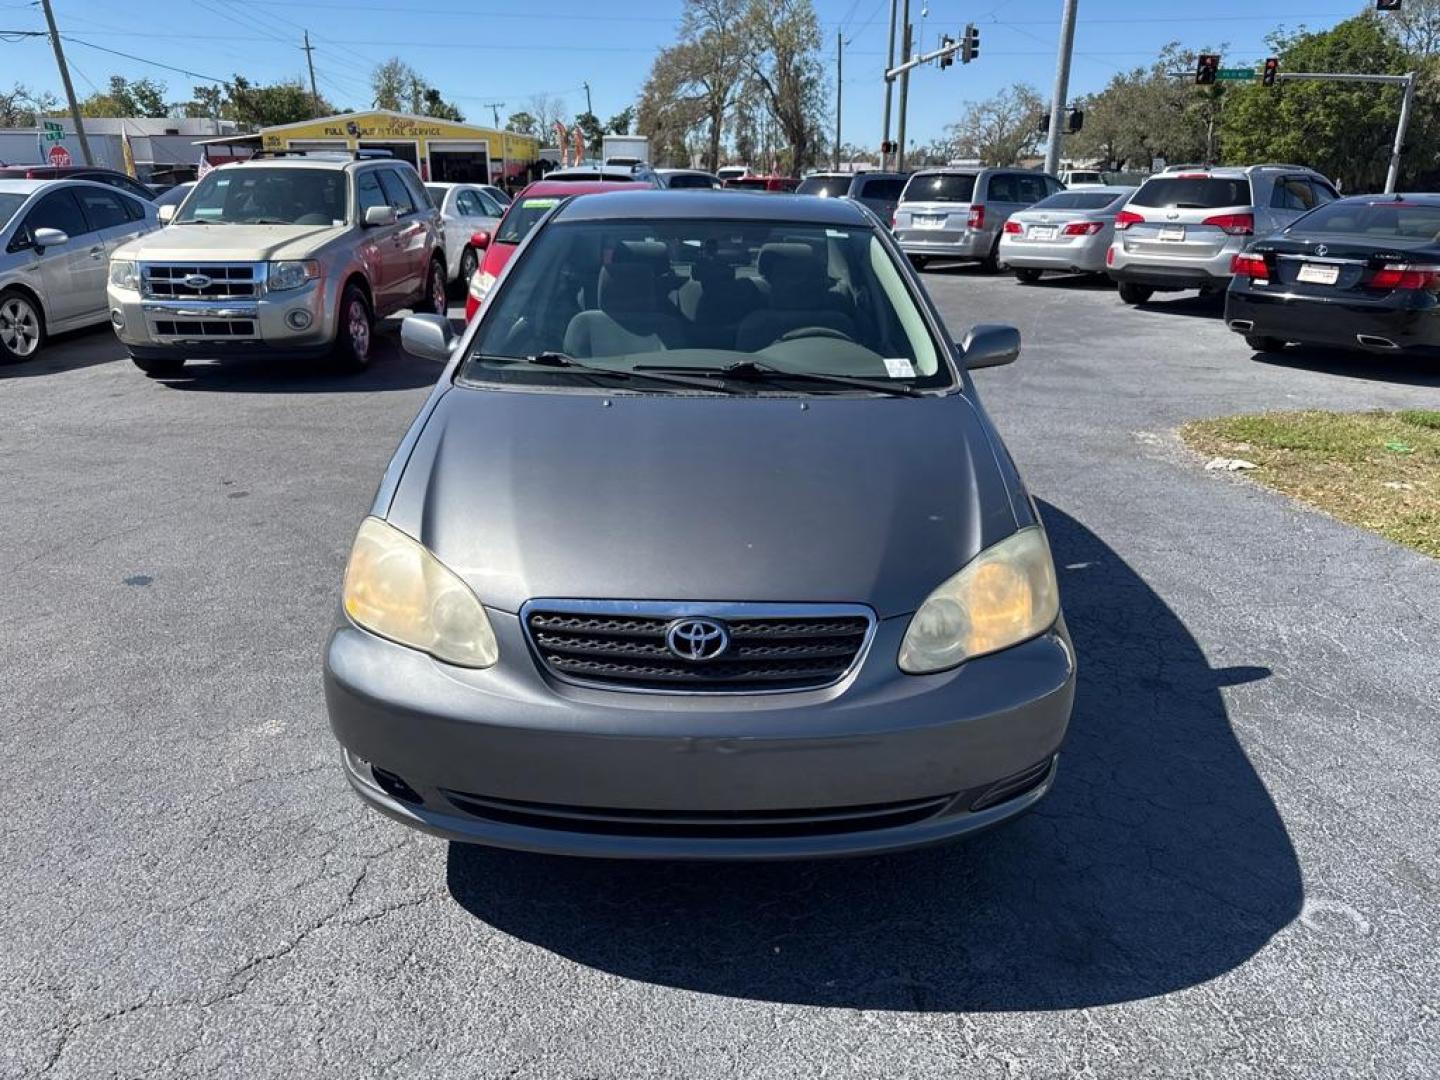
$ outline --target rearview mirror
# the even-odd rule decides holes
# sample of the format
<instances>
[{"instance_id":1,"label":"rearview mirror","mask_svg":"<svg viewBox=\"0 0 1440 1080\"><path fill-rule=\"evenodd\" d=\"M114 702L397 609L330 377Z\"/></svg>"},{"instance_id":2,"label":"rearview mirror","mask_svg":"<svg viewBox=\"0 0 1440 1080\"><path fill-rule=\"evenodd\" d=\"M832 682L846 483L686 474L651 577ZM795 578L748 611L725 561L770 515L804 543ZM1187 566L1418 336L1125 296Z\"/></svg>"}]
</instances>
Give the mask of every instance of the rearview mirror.
<instances>
[{"instance_id":1,"label":"rearview mirror","mask_svg":"<svg viewBox=\"0 0 1440 1080\"><path fill-rule=\"evenodd\" d=\"M37 251L51 247L66 244L70 239L67 233L58 229L47 227L42 227L32 230L32 242Z\"/></svg>"},{"instance_id":2,"label":"rearview mirror","mask_svg":"<svg viewBox=\"0 0 1440 1080\"><path fill-rule=\"evenodd\" d=\"M448 317L432 314L415 314L406 317L401 323L401 345L407 353L417 357L443 363L448 361L454 349L456 337Z\"/></svg>"},{"instance_id":3,"label":"rearview mirror","mask_svg":"<svg viewBox=\"0 0 1440 1080\"><path fill-rule=\"evenodd\" d=\"M1015 327L1003 324L981 323L972 327L961 344L966 368L970 370L1007 365L1014 362L1018 358L1021 348L1021 335Z\"/></svg>"},{"instance_id":4,"label":"rearview mirror","mask_svg":"<svg viewBox=\"0 0 1440 1080\"><path fill-rule=\"evenodd\" d=\"M175 216L177 208L177 204L166 204L157 208L157 219L162 225L170 223Z\"/></svg>"},{"instance_id":5,"label":"rearview mirror","mask_svg":"<svg viewBox=\"0 0 1440 1080\"><path fill-rule=\"evenodd\" d=\"M488 247L491 241L491 234L487 231L482 230L473 233L470 242L471 246L477 249L484 249Z\"/></svg>"},{"instance_id":6,"label":"rearview mirror","mask_svg":"<svg viewBox=\"0 0 1440 1080\"><path fill-rule=\"evenodd\" d=\"M386 226L395 224L397 220L397 213L393 206L385 205L383 206L373 206L366 209L363 223L367 226Z\"/></svg>"}]
</instances>

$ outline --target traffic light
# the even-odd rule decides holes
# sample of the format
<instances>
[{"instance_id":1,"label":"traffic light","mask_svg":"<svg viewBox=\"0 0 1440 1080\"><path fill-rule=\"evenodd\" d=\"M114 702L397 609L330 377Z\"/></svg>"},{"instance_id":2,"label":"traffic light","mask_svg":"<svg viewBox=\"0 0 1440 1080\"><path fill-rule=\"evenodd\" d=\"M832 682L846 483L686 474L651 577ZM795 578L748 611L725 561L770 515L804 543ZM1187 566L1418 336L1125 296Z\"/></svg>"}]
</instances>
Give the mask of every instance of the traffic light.
<instances>
[{"instance_id":1,"label":"traffic light","mask_svg":"<svg viewBox=\"0 0 1440 1080\"><path fill-rule=\"evenodd\" d=\"M1084 111L1077 108L1072 108L1069 113L1068 118L1068 133L1073 134L1077 133L1082 130L1084 119Z\"/></svg>"},{"instance_id":2,"label":"traffic light","mask_svg":"<svg viewBox=\"0 0 1440 1080\"><path fill-rule=\"evenodd\" d=\"M939 58L938 67L943 69L953 65L954 59L954 52L946 52ZM941 48L948 49L956 43L949 35L943 35L941 41Z\"/></svg>"},{"instance_id":3,"label":"traffic light","mask_svg":"<svg viewBox=\"0 0 1440 1080\"><path fill-rule=\"evenodd\" d=\"M1376 0L1376 10L1383 12L1394 12L1401 10L1401 0Z\"/></svg>"},{"instance_id":4,"label":"traffic light","mask_svg":"<svg viewBox=\"0 0 1440 1080\"><path fill-rule=\"evenodd\" d=\"M1275 85L1278 72L1279 63L1278 59L1273 57L1265 60L1261 80L1262 84L1267 87L1271 87Z\"/></svg>"},{"instance_id":5,"label":"traffic light","mask_svg":"<svg viewBox=\"0 0 1440 1080\"><path fill-rule=\"evenodd\" d=\"M1201 85L1210 85L1215 83L1221 57L1217 54L1199 54L1197 61L1195 83Z\"/></svg>"},{"instance_id":6,"label":"traffic light","mask_svg":"<svg viewBox=\"0 0 1440 1080\"><path fill-rule=\"evenodd\" d=\"M961 55L962 63L968 64L980 54L980 36L978 28L973 24L966 24L961 45Z\"/></svg>"},{"instance_id":7,"label":"traffic light","mask_svg":"<svg viewBox=\"0 0 1440 1080\"><path fill-rule=\"evenodd\" d=\"M1047 136L1049 132L1049 122L1050 120L1048 111L1041 114L1037 120L1036 127L1037 133L1043 136Z\"/></svg>"},{"instance_id":8,"label":"traffic light","mask_svg":"<svg viewBox=\"0 0 1440 1080\"><path fill-rule=\"evenodd\" d=\"M895 152L896 148L896 144L894 141L886 140L887 141L882 141L881 150L883 154L887 155Z\"/></svg>"}]
</instances>

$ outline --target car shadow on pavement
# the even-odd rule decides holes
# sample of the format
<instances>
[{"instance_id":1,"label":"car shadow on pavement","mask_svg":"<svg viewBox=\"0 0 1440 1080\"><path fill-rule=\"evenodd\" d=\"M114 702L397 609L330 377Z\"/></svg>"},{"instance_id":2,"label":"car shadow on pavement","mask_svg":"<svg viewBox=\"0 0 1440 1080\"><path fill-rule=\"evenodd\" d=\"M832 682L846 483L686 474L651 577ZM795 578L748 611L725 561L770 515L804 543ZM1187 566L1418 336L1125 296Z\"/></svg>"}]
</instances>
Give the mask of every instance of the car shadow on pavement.
<instances>
[{"instance_id":1,"label":"car shadow on pavement","mask_svg":"<svg viewBox=\"0 0 1440 1080\"><path fill-rule=\"evenodd\" d=\"M1016 282L1024 287L1033 288L1078 291L1116 292L1116 284L1103 274L1083 273L1047 273L1036 282Z\"/></svg>"},{"instance_id":2,"label":"car shadow on pavement","mask_svg":"<svg viewBox=\"0 0 1440 1080\"><path fill-rule=\"evenodd\" d=\"M1310 347L1292 346L1281 352L1255 353L1253 359L1257 362L1277 367L1289 368L1364 380L1427 387L1440 387L1440 357L1403 357Z\"/></svg>"},{"instance_id":3,"label":"car shadow on pavement","mask_svg":"<svg viewBox=\"0 0 1440 1080\"><path fill-rule=\"evenodd\" d=\"M1295 852L1276 808L1231 730L1220 688L1269 676L1268 668L1213 669L1179 617L1118 555L1083 525L1052 506L1043 506L1080 666L1076 706L1055 789L1035 812L1010 826L955 845L887 857L789 864L659 863L571 860L451 844L447 882L455 900L483 923L589 967L635 980L731 997L861 1009L984 1011L1080 1008L1145 998L1202 983L1242 965L1301 912L1302 882Z\"/></svg>"},{"instance_id":4,"label":"car shadow on pavement","mask_svg":"<svg viewBox=\"0 0 1440 1080\"><path fill-rule=\"evenodd\" d=\"M1222 291L1208 294L1189 292L1179 294L1158 292L1149 300L1137 307L1139 311L1175 316L1223 320L1225 300L1225 295Z\"/></svg>"},{"instance_id":5,"label":"car shadow on pavement","mask_svg":"<svg viewBox=\"0 0 1440 1080\"><path fill-rule=\"evenodd\" d=\"M117 361L123 357L108 324L71 331L49 337L42 348L29 359L17 362L0 363L0 381L59 374Z\"/></svg>"},{"instance_id":6,"label":"car shadow on pavement","mask_svg":"<svg viewBox=\"0 0 1440 1080\"><path fill-rule=\"evenodd\" d=\"M397 333L377 333L371 364L363 371L353 374L339 371L328 358L286 360L264 357L232 357L214 361L190 361L178 375L155 377L156 381L174 390L272 394L337 393L405 390L434 385L443 369L439 363L407 355L400 347Z\"/></svg>"}]
</instances>

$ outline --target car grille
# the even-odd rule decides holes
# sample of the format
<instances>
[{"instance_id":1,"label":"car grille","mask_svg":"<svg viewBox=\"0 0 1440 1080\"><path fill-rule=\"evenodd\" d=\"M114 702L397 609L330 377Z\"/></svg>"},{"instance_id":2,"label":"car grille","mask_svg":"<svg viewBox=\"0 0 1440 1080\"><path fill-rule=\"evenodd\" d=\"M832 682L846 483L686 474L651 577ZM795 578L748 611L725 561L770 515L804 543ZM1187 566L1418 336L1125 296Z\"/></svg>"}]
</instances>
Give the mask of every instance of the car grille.
<instances>
[{"instance_id":1,"label":"car grille","mask_svg":"<svg viewBox=\"0 0 1440 1080\"><path fill-rule=\"evenodd\" d=\"M640 810L583 807L503 799L446 790L444 794L457 808L474 817L502 824L579 833L618 836L711 839L745 839L819 836L863 832L914 824L941 813L954 801L954 794L879 804L802 809L711 812Z\"/></svg>"},{"instance_id":2,"label":"car grille","mask_svg":"<svg viewBox=\"0 0 1440 1080\"><path fill-rule=\"evenodd\" d=\"M175 299L180 300L253 298L260 289L256 266L249 264L143 264L142 269L143 295L150 299ZM208 284L192 284L186 280L199 277L209 278Z\"/></svg>"},{"instance_id":3,"label":"car grille","mask_svg":"<svg viewBox=\"0 0 1440 1080\"><path fill-rule=\"evenodd\" d=\"M730 646L715 659L696 661L679 658L666 647L667 630L677 618L712 615L696 609L635 611L636 605L615 604L610 611L591 606L576 608L539 602L525 611L525 627L539 659L548 671L563 678L624 690L687 692L751 693L820 688L837 682L854 666L869 636L873 620L863 609L823 607L777 613L766 605L714 608L714 618L729 631Z\"/></svg>"},{"instance_id":4,"label":"car grille","mask_svg":"<svg viewBox=\"0 0 1440 1080\"><path fill-rule=\"evenodd\" d=\"M155 335L160 337L203 338L250 338L256 336L254 320L244 319L220 320L213 319L204 320L156 320L153 325Z\"/></svg>"}]
</instances>

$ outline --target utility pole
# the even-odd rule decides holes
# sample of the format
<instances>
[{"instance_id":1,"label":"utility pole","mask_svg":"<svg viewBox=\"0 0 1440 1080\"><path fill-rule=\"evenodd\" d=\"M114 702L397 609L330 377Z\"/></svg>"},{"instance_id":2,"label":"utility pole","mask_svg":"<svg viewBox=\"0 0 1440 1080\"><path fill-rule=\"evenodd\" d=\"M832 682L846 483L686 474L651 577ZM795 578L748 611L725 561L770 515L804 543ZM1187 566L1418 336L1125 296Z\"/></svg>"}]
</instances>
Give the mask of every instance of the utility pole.
<instances>
[{"instance_id":1,"label":"utility pole","mask_svg":"<svg viewBox=\"0 0 1440 1080\"><path fill-rule=\"evenodd\" d=\"M320 98L316 84L316 78L312 55L315 48L309 43L308 30L304 30L304 44L301 49L306 53L312 97L312 106L317 116L320 111Z\"/></svg>"},{"instance_id":2,"label":"utility pole","mask_svg":"<svg viewBox=\"0 0 1440 1080\"><path fill-rule=\"evenodd\" d=\"M1400 167L1405 138L1407 133L1416 89L1417 73L1412 71L1406 75L1400 115L1387 172L1386 193L1394 193L1398 184Z\"/></svg>"},{"instance_id":3,"label":"utility pole","mask_svg":"<svg viewBox=\"0 0 1440 1080\"><path fill-rule=\"evenodd\" d=\"M493 126L498 130L500 127L498 116L499 109L504 108L507 103L501 102L490 102L481 107L488 107L492 112L492 116Z\"/></svg>"},{"instance_id":4,"label":"utility pole","mask_svg":"<svg viewBox=\"0 0 1440 1080\"><path fill-rule=\"evenodd\" d=\"M1050 106L1049 139L1045 162L1045 172L1054 176L1058 172L1063 136L1062 122L1065 118L1069 75L1072 57L1077 4L1077 0L1063 0L1062 20L1055 78Z\"/></svg>"},{"instance_id":5,"label":"utility pole","mask_svg":"<svg viewBox=\"0 0 1440 1080\"><path fill-rule=\"evenodd\" d=\"M837 68L835 142L833 157L834 168L838 172L840 164L842 123L841 119L843 88L843 39L841 33L837 31Z\"/></svg>"},{"instance_id":6,"label":"utility pole","mask_svg":"<svg viewBox=\"0 0 1440 1080\"><path fill-rule=\"evenodd\" d=\"M890 138L891 110L893 80L887 77L885 81L882 137L881 170L888 168L887 156L884 150L884 144L888 143ZM886 70L888 71L895 66L895 40L897 17L898 0L890 0L890 6Z\"/></svg>"},{"instance_id":7,"label":"utility pole","mask_svg":"<svg viewBox=\"0 0 1440 1080\"><path fill-rule=\"evenodd\" d=\"M900 85L896 161L896 171L903 172L905 168L906 152L906 135L909 69L900 75ZM913 29L909 21L909 0L903 0L904 23L903 27L902 64L909 62L911 53Z\"/></svg>"},{"instance_id":8,"label":"utility pole","mask_svg":"<svg viewBox=\"0 0 1440 1080\"><path fill-rule=\"evenodd\" d=\"M581 84L582 85L587 97L587 112L592 116L594 115L591 97L591 89L587 81Z\"/></svg>"},{"instance_id":9,"label":"utility pole","mask_svg":"<svg viewBox=\"0 0 1440 1080\"><path fill-rule=\"evenodd\" d=\"M67 65L65 59L50 0L40 0L47 22L53 48L72 119L86 166L93 166L94 163Z\"/></svg>"}]
</instances>

